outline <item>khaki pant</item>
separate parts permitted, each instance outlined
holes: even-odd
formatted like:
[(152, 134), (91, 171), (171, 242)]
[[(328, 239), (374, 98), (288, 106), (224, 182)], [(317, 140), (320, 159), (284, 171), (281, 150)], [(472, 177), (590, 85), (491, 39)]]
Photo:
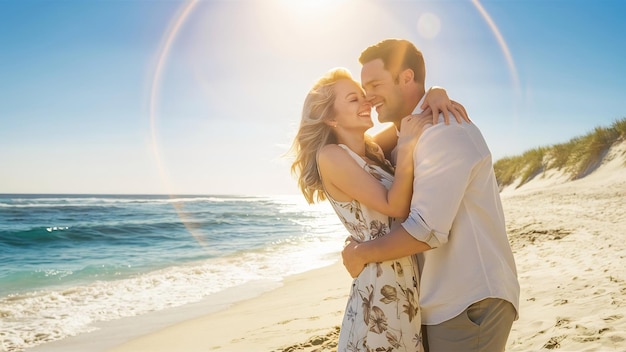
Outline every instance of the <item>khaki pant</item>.
[(509, 301), (493, 298), (488, 298), (470, 305), (467, 309), (457, 316), (440, 324), (423, 326), (424, 347), (427, 352), (479, 352), (501, 352), (505, 350), (506, 343), (516, 314), (515, 308)]

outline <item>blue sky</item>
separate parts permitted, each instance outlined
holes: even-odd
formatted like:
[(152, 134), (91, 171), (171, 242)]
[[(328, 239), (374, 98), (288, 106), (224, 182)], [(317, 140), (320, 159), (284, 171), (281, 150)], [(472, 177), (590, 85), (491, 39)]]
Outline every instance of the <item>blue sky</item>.
[(387, 37), (411, 39), (424, 53), (427, 66), (427, 85), (444, 85), (453, 99), (460, 101), (483, 132), (495, 159), (524, 152), (534, 147), (560, 143), (626, 116), (626, 62), (624, 58), (626, 1), (616, 0), (473, 1), (273, 0), (171, 1), (129, 0), (0, 1), (0, 193), (88, 193), (297, 194), (295, 182), (289, 171), (289, 159), (284, 157), (299, 122), (302, 101), (314, 80), (332, 67), (345, 66), (359, 79), (358, 55), (365, 47)]

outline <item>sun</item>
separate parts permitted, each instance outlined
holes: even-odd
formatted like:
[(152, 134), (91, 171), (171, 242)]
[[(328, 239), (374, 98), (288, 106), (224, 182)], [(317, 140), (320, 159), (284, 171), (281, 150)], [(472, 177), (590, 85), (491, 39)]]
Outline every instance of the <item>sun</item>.
[(281, 0), (281, 3), (291, 12), (300, 15), (313, 15), (318, 13), (322, 11), (327, 11), (331, 10), (343, 1), (339, 0)]

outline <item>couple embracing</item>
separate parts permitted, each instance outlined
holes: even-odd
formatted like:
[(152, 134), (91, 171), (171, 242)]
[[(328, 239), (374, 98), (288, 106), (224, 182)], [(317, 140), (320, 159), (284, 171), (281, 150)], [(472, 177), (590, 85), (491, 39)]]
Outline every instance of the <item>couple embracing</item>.
[[(362, 65), (360, 85), (345, 69), (334, 69), (318, 80), (305, 99), (301, 122), (293, 147), (296, 157), (291, 170), (298, 175), (299, 187), (309, 203), (328, 199), (350, 234), (342, 253), (344, 265), (354, 279), (340, 331), (338, 351), (428, 351), (432, 352), (473, 351), (503, 351), (513, 322), (519, 315), (519, 287), (514, 259), (506, 234), (504, 217), (489, 150), (478, 128), (470, 122), (462, 105), (450, 100), (442, 88), (425, 89), (425, 66), (422, 54), (411, 42), (398, 39), (386, 39), (364, 50), (359, 59)], [(393, 122), (392, 126), (371, 137), (365, 132), (373, 126), (370, 113), (374, 106), (380, 122)], [(457, 119), (450, 124), (450, 113)]]

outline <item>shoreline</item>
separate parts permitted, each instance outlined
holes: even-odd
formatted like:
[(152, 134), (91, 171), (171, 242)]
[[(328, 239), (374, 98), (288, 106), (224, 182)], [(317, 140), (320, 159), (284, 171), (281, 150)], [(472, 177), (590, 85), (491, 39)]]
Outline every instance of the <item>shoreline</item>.
[(116, 346), (143, 336), (152, 334), (171, 326), (193, 319), (217, 313), (241, 302), (254, 299), (281, 286), (281, 282), (267, 280), (251, 282), (230, 288), (214, 294), (205, 300), (163, 310), (152, 312), (145, 314), (96, 323), (93, 325), (95, 330), (37, 345), (23, 350), (30, 352), (80, 352), (84, 351), (97, 352), (104, 352)]
[(241, 351), (279, 351), (293, 345), (298, 345), (314, 336), (332, 333), (334, 326), (340, 325), (352, 280), (339, 261), (332, 265), (312, 270), (285, 278), (283, 285), (253, 298), (237, 302), (224, 309), (197, 318), (189, 319), (125, 342), (106, 350), (110, 352), (139, 351), (208, 351), (212, 350)]
[[(288, 276), (281, 282), (265, 282), (262, 291), (258, 291), (258, 282), (229, 289), (212, 296), (211, 302), (205, 301), (157, 312), (96, 324), (97, 330), (42, 344), (25, 350), (29, 352), (79, 352), (83, 351), (98, 352), (171, 351), (202, 351), (221, 350), (230, 352), (241, 351), (305, 351), (307, 347), (334, 346), (338, 335), (338, 328), (341, 323), (352, 280), (339, 260), (331, 265)], [(251, 289), (246, 291), (246, 285)]]
[[(507, 351), (545, 351), (556, 349), (567, 351), (626, 351), (626, 201), (626, 171), (621, 164), (608, 168), (579, 180), (539, 187), (528, 185), (501, 193), (509, 238), (515, 256), (521, 288), (520, 318), (514, 322), (507, 344)], [(43, 348), (35, 351), (88, 351), (125, 352), (150, 351), (226, 351), (317, 352), (334, 350), (338, 334), (337, 328), (341, 323), (352, 280), (344, 269), (337, 252), (338, 261), (331, 265), (287, 277), (280, 284), (259, 295), (228, 305), (217, 311), (204, 314), (198, 310), (180, 317), (181, 321), (137, 334), (133, 337), (110, 343), (115, 334), (100, 333), (104, 340), (91, 339), (90, 348), (78, 348), (70, 338), (42, 346), (59, 345), (58, 349)], [(138, 333), (138, 326), (126, 326)], [(543, 183), (552, 183), (550, 179), (539, 179)]]

